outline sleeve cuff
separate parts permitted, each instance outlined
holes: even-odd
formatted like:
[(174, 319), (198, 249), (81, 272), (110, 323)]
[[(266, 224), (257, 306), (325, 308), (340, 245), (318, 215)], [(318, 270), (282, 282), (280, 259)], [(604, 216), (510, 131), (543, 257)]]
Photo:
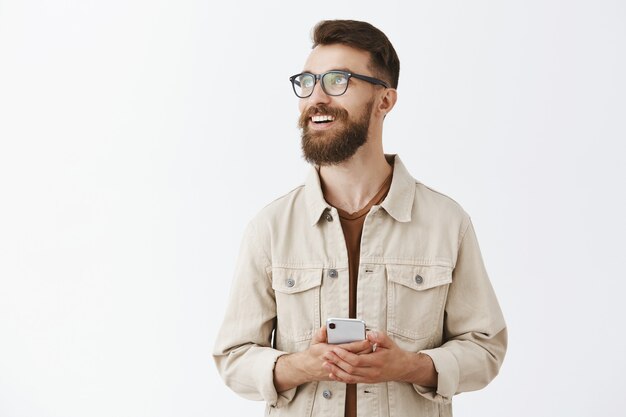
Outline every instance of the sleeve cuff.
[(436, 391), (432, 388), (414, 384), (413, 385), (417, 393), (430, 400), (441, 403), (451, 403), (453, 395), (457, 392), (459, 381), (459, 368), (458, 363), (454, 355), (445, 349), (440, 348), (425, 350), (420, 352), (431, 357), (438, 375), (437, 386)]
[(263, 380), (258, 382), (260, 382), (261, 394), (266, 403), (273, 408), (279, 408), (284, 406), (290, 402), (294, 397), (297, 389), (297, 386), (286, 391), (278, 393), (275, 388), (274, 383), (274, 377), (273, 373), (276, 362), (280, 356), (287, 354), (287, 352), (280, 351), (272, 349), (265, 353), (267, 357), (265, 360), (256, 361), (255, 369), (251, 372), (256, 375), (263, 375)]

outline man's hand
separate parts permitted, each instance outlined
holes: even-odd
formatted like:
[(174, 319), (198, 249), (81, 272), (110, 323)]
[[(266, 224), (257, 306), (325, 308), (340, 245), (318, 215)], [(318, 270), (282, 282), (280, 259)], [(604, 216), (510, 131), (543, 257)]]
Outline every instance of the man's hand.
[(277, 361), (274, 370), (274, 384), (277, 392), (282, 392), (307, 382), (313, 381), (330, 380), (331, 378), (328, 371), (323, 368), (325, 361), (324, 357), (335, 348), (339, 348), (343, 351), (352, 354), (365, 354), (372, 351), (372, 344), (367, 340), (338, 345), (331, 345), (327, 344), (327, 335), (326, 326), (323, 326), (314, 333), (309, 349), (304, 351), (280, 356)]
[(369, 332), (366, 339), (377, 348), (370, 353), (358, 354), (347, 350), (340, 346), (334, 346), (323, 354), (325, 361), (324, 368), (332, 380), (347, 383), (376, 383), (390, 381), (407, 382), (430, 387), (437, 387), (437, 374), (432, 360), (428, 355), (404, 351), (400, 348), (384, 332)]

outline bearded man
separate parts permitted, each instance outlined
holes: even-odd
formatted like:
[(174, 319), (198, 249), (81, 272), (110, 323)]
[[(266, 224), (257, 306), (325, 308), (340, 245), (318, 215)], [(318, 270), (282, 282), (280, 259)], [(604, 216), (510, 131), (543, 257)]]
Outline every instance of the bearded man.
[[(289, 416), (451, 416), (452, 395), (485, 387), (498, 373), (506, 351), (507, 333), (503, 316), (486, 272), (470, 217), (455, 201), (413, 179), (397, 155), (385, 155), (382, 144), (383, 121), (396, 104), (399, 69), (398, 56), (385, 34), (368, 23), (346, 20), (318, 22), (313, 33), (313, 47), (302, 72), (289, 78), (299, 102), (303, 157), (313, 165), (305, 184), (269, 204), (249, 223), (244, 236), (227, 309), (213, 355), (219, 371), (228, 386), (244, 397), (267, 402), (266, 415)], [(361, 319), (368, 330), (364, 339), (342, 344), (328, 344), (326, 322), (327, 317)]]

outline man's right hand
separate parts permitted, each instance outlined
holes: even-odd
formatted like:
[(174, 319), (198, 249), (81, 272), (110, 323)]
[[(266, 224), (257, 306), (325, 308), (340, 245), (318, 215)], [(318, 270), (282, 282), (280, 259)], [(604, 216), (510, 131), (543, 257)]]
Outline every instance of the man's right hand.
[(277, 392), (282, 392), (295, 387), (304, 383), (314, 381), (331, 380), (329, 373), (323, 369), (323, 365), (326, 361), (323, 356), (337, 346), (354, 353), (359, 354), (371, 353), (372, 349), (371, 343), (367, 340), (338, 345), (331, 345), (327, 344), (327, 337), (326, 326), (323, 326), (314, 333), (309, 349), (304, 351), (288, 354), (279, 357), (274, 368), (274, 384)]

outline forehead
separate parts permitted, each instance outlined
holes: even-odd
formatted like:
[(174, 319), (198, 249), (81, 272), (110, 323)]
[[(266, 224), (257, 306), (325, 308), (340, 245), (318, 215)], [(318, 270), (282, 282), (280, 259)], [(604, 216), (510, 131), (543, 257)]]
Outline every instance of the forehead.
[(317, 45), (311, 52), (305, 63), (304, 71), (320, 74), (319, 73), (335, 69), (348, 69), (352, 72), (367, 75), (370, 73), (369, 67), (370, 57), (369, 52), (341, 44), (334, 44), (330, 45)]

